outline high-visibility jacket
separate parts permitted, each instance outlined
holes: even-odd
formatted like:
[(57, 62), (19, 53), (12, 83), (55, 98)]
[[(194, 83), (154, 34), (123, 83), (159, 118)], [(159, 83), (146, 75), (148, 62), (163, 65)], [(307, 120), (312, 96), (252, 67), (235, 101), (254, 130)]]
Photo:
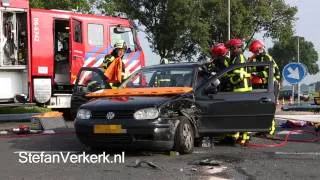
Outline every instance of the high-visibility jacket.
[[(252, 56), (250, 59), (251, 62), (267, 62), (272, 61), (273, 63), (273, 71), (274, 75), (273, 79), (274, 83), (275, 81), (279, 82), (280, 80), (280, 71), (278, 66), (274, 60), (268, 53), (265, 52), (261, 54), (256, 56)], [(259, 77), (263, 80), (263, 84), (267, 84), (268, 80), (268, 68), (266, 67), (253, 67), (252, 70), (252, 72), (256, 72), (258, 77)]]
[[(238, 68), (234, 70), (230, 73), (228, 75), (233, 86), (233, 88), (232, 88), (234, 92), (245, 92), (252, 91), (252, 87), (250, 79), (251, 75), (251, 74), (247, 72), (247, 68)], [(240, 53), (235, 56), (231, 56), (231, 64), (237, 64), (244, 63), (247, 61), (242, 53)]]
[(208, 63), (208, 70), (212, 72), (219, 72), (229, 67), (230, 65), (230, 59), (226, 56), (221, 56), (216, 58), (210, 63)]
[(125, 66), (121, 58), (119, 57), (115, 58), (115, 57), (111, 55), (107, 55), (109, 56), (106, 56), (104, 61), (103, 62), (102, 66), (105, 71), (104, 74), (108, 79), (109, 82), (111, 86), (115, 86), (123, 81), (125, 77)]

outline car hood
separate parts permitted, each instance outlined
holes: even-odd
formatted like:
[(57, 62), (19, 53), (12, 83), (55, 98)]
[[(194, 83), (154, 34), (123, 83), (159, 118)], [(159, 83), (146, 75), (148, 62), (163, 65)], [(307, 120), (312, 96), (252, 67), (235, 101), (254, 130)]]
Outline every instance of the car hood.
[(94, 99), (85, 104), (80, 108), (83, 108), (88, 109), (96, 111), (115, 110), (135, 110), (143, 108), (152, 107), (158, 106), (167, 101), (173, 98), (175, 96), (130, 96), (126, 97), (109, 97)]

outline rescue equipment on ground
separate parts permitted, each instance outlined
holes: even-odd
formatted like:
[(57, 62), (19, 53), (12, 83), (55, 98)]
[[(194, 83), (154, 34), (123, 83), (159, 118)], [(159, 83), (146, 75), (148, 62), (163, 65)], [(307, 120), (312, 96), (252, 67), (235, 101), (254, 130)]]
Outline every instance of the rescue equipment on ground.
[(59, 128), (65, 128), (66, 126), (65, 121), (63, 118), (63, 113), (53, 111), (55, 112), (50, 112), (44, 113), (40, 115), (33, 116), (31, 120), (31, 129), (34, 130), (49, 130)]
[(185, 93), (192, 91), (192, 88), (188, 87), (158, 87), (154, 88), (132, 88), (112, 89), (107, 89), (101, 90), (88, 94), (87, 97), (110, 97), (129, 96), (154, 96), (169, 95), (173, 95)]

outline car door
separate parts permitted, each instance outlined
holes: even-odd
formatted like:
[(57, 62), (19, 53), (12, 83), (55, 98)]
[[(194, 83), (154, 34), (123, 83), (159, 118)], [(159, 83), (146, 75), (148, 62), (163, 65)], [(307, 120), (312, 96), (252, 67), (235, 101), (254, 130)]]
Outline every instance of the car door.
[(76, 79), (76, 73), (79, 72), (80, 69), (83, 65), (84, 59), (84, 55), (85, 51), (84, 50), (83, 31), (83, 25), (82, 21), (78, 20), (74, 18), (70, 18), (69, 24), (71, 28), (69, 28), (70, 36), (70, 40), (69, 38), (70, 44), (69, 56), (70, 62), (70, 67), (71, 67), (70, 71), (71, 75), (70, 82), (72, 84), (74, 84)]
[[(250, 69), (254, 66), (263, 66), (269, 68), (269, 77), (273, 77), (272, 63), (248, 63), (246, 64), (234, 65), (222, 72), (211, 78), (206, 82), (197, 88), (195, 94), (195, 100), (198, 111), (197, 115), (199, 122), (199, 133), (213, 133), (228, 132), (249, 131), (253, 132), (268, 131), (269, 128), (274, 117), (275, 109), (275, 98), (272, 78), (268, 78), (268, 86), (264, 89), (254, 89), (249, 92), (231, 92), (223, 89), (219, 86), (225, 83), (228, 79), (228, 74), (234, 70), (245, 67), (246, 69)], [(216, 87), (218, 91), (207, 91), (213, 88), (213, 82), (217, 82), (218, 79), (220, 81), (220, 85)]]
[(80, 106), (88, 101), (88, 99), (86, 96), (87, 94), (98, 90), (111, 88), (108, 83), (106, 78), (103, 73), (99, 68), (94, 68), (84, 67), (82, 68), (81, 68), (77, 76), (76, 82), (74, 87), (73, 92), (71, 99), (71, 113), (74, 118), (77, 112), (77, 111)]

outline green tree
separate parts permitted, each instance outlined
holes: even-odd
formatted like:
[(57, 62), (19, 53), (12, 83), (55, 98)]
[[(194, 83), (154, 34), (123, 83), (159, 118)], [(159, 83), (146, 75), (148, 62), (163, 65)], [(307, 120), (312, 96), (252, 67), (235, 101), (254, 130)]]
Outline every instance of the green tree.
[(37, 0), (30, 0), (30, 6), (33, 8), (53, 9), (70, 10), (74, 10), (79, 12), (88, 13), (95, 13), (113, 15), (117, 10), (118, 6), (116, 5), (116, 1), (110, 0), (61, 0), (57, 1)]
[[(291, 37), (293, 33), (293, 24), (295, 20), (295, 15), (297, 11), (297, 7), (291, 7), (284, 2), (284, 0), (231, 0), (231, 6), (230, 10), (231, 18), (231, 38), (240, 38), (245, 39), (248, 43), (257, 32), (264, 33), (265, 37), (270, 37), (274, 39), (287, 39)], [(205, 9), (204, 16), (211, 24), (210, 35), (211, 43), (218, 42), (223, 42), (227, 40), (228, 32), (227, 33), (228, 21), (227, 0), (205, 0), (203, 1)]]
[[(126, 13), (131, 18), (138, 19), (141, 24), (145, 25), (145, 30), (154, 51), (162, 57), (196, 57), (192, 55), (201, 53), (204, 56), (209, 54), (209, 47), (216, 42), (226, 42), (228, 34), (227, 5), (227, 0), (184, 0), (119, 0), (117, 3), (118, 9)], [(293, 23), (295, 20), (294, 16), (297, 11), (296, 7), (291, 7), (282, 0), (231, 0), (231, 38), (241, 38), (249, 42), (256, 32), (263, 32), (265, 36), (280, 40), (288, 39), (293, 33)]]
[(318, 55), (317, 51), (314, 48), (314, 46), (312, 42), (307, 41), (302, 37), (293, 36), (287, 41), (277, 41), (272, 48), (269, 49), (269, 52), (277, 62), (281, 70), (282, 70), (285, 65), (289, 63), (294, 61), (297, 62), (297, 38), (299, 38), (299, 46), (300, 62), (306, 65), (308, 69), (308, 73), (311, 74), (315, 74), (319, 72), (319, 66), (317, 65)]
[(171, 58), (179, 60), (185, 58), (190, 59), (202, 49), (208, 49), (209, 31), (209, 23), (201, 17), (203, 9), (201, 2), (192, 0), (141, 0), (118, 0), (118, 7), (130, 17), (134, 19), (138, 19), (140, 24), (145, 25), (145, 31), (151, 44), (151, 48), (163, 58)]
[(85, 0), (62, 0), (56, 1), (38, 0), (30, 0), (30, 7), (35, 8), (52, 9), (71, 10), (75, 10), (79, 12), (92, 12), (91, 5), (89, 1)]

